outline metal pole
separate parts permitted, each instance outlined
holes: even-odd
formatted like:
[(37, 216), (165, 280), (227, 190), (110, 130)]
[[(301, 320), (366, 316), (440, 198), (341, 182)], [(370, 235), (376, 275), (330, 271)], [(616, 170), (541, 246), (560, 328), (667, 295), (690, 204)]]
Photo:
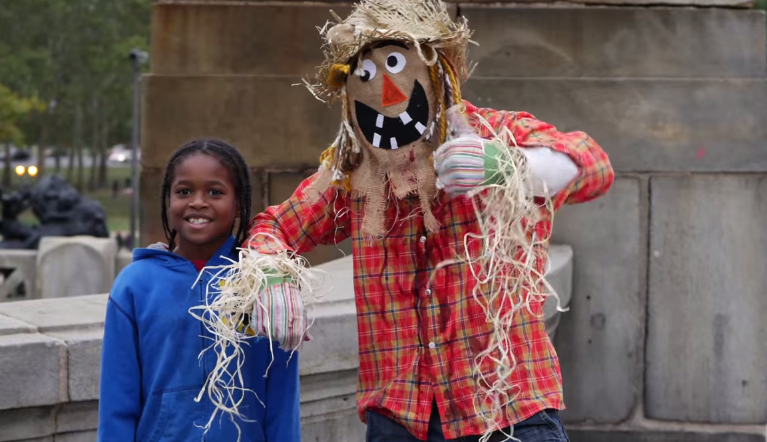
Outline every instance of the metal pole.
[(140, 106), (141, 72), (140, 67), (148, 58), (148, 53), (135, 49), (130, 52), (130, 58), (132, 63), (134, 84), (133, 123), (131, 153), (131, 186), (132, 188), (130, 210), (130, 228), (131, 248), (138, 247), (138, 234), (139, 200), (139, 190), (138, 157), (140, 133)]

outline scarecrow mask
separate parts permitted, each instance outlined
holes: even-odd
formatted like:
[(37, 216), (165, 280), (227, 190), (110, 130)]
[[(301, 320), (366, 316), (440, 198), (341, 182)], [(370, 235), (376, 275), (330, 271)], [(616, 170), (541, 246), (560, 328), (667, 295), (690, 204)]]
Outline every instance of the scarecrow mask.
[(399, 41), (382, 41), (373, 44), (358, 57), (356, 67), (347, 82), (347, 98), (350, 109), (352, 124), (361, 143), (381, 159), (381, 150), (393, 151), (410, 147), (421, 139), (428, 140), (431, 133), (430, 125), (434, 118), (434, 92), (428, 68), (413, 46)]

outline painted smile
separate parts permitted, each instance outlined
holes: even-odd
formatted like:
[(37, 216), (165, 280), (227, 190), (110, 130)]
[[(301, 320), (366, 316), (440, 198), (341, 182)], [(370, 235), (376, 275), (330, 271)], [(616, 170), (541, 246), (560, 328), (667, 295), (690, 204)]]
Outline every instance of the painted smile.
[(424, 89), (416, 79), (410, 100), (406, 111), (396, 117), (387, 117), (359, 101), (355, 101), (356, 116), (359, 126), (367, 141), (376, 148), (387, 149), (396, 149), (414, 142), (421, 138), (426, 130), (429, 114), (429, 107), (427, 98)]

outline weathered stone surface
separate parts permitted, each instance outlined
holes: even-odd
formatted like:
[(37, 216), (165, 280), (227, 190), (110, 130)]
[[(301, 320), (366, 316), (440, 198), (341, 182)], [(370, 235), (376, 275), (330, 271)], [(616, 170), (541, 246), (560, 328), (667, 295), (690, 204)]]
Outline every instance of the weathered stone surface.
[(59, 410), (56, 420), (56, 433), (64, 433), (86, 431), (96, 429), (98, 425), (98, 401), (89, 401), (85, 402), (70, 402), (63, 405)]
[(734, 432), (718, 432), (704, 433), (692, 431), (688, 432), (676, 431), (672, 432), (648, 431), (610, 431), (588, 430), (568, 430), (567, 432), (571, 442), (614, 442), (618, 441), (623, 442), (764, 442), (767, 440), (763, 434), (736, 433)]
[(763, 62), (767, 55), (767, 40), (764, 14), (759, 11), (724, 9), (656, 8), (510, 8), (497, 5), (496, 7), (464, 6), (460, 10), (476, 33), (472, 37), (480, 46), (470, 46), (469, 57), (479, 63), (473, 75), (477, 77), (627, 77), (754, 77), (763, 78), (767, 73), (767, 65)]
[(308, 441), (356, 442), (365, 440), (366, 431), (366, 427), (360, 420), (355, 410), (349, 410), (328, 415), (313, 419), (302, 419), (302, 439)]
[(314, 76), (315, 67), (323, 62), (322, 42), (317, 28), (332, 20), (331, 9), (341, 16), (347, 16), (352, 8), (346, 5), (310, 4), (277, 4), (230, 2), (222, 4), (211, 3), (183, 4), (160, 4), (153, 8), (152, 69), (153, 74), (237, 74), (282, 75), (297, 77)]
[(43, 333), (72, 329), (85, 328), (92, 326), (103, 326), (106, 312), (106, 304), (108, 297), (104, 295), (89, 295), (66, 298), (22, 301), (0, 304), (0, 314), (14, 318), (35, 326)]
[(67, 361), (69, 401), (82, 401), (95, 400), (99, 398), (101, 347), (103, 336), (103, 329), (99, 328), (78, 330), (53, 333), (49, 335), (66, 343), (68, 356)]
[(643, 260), (643, 239), (640, 233), (641, 199), (641, 187), (638, 179), (621, 178), (616, 180), (608, 194), (590, 203), (565, 207), (555, 217), (553, 242), (569, 244), (574, 250), (574, 271), (573, 294), (569, 305), (570, 311), (563, 314), (557, 332), (555, 345), (561, 360), (565, 398), (568, 409), (561, 415), (568, 423), (590, 419), (598, 423), (616, 423), (628, 417), (636, 403), (641, 371), (638, 361), (643, 339), (644, 295), (640, 292)]
[(89, 431), (69, 433), (59, 434), (55, 435), (54, 442), (95, 442), (97, 438), (97, 433), (94, 429), (93, 431)]
[(3, 250), (0, 254), (0, 268), (9, 269), (14, 269), (12, 273), (3, 279), (0, 285), (0, 302), (18, 300), (11, 297), (13, 292), (20, 283), (24, 284), (24, 293), (28, 299), (35, 297), (37, 293), (36, 289), (37, 269), (37, 250)]
[(0, 335), (9, 335), (19, 333), (31, 333), (36, 331), (36, 328), (32, 325), (4, 315), (0, 315)]
[(33, 408), (23, 408), (0, 411), (0, 442), (19, 441), (17, 440), (48, 436), (55, 432), (55, 416), (53, 407), (37, 407)]
[(0, 372), (3, 376), (0, 386), (0, 410), (4, 410), (56, 404), (67, 399), (65, 362), (66, 358), (66, 348), (61, 341), (36, 333), (27, 333), (12, 335), (0, 336)]
[(115, 277), (115, 269), (117, 253), (117, 242), (111, 238), (98, 238), (86, 236), (76, 236), (74, 237), (45, 237), (41, 239), (37, 256), (37, 290), (40, 298), (52, 298), (78, 296), (85, 294), (95, 294), (108, 292)]
[(340, 119), (340, 111), (337, 105), (331, 108), (315, 99), (304, 87), (292, 85), (301, 81), (296, 77), (222, 76), (144, 76), (144, 109), (142, 121), (142, 165), (146, 167), (163, 168), (172, 149), (195, 137), (214, 137), (224, 139), (239, 148), (251, 168), (278, 167), (317, 166), (320, 153), (334, 140)]
[(767, 130), (767, 84), (760, 80), (704, 80), (696, 81), (678, 80), (527, 80), (469, 80), (464, 89), (466, 98), (478, 106), (510, 110), (525, 110), (565, 131), (583, 130), (593, 137), (607, 152), (615, 169), (619, 171), (767, 171), (767, 156), (764, 152)]
[(115, 275), (118, 275), (126, 266), (132, 262), (133, 256), (132, 251), (125, 249), (120, 249), (117, 254), (116, 260), (115, 271)]
[(645, 411), (648, 417), (665, 420), (748, 424), (766, 424), (767, 420), (767, 331), (764, 320), (767, 307), (765, 262), (767, 258), (767, 175), (720, 176), (654, 177), (651, 182), (651, 246), (648, 322), (646, 393)]

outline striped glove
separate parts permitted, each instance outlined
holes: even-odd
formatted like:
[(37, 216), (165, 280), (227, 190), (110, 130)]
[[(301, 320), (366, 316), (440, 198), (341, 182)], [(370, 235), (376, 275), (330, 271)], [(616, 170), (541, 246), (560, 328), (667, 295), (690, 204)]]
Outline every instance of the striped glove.
[(485, 155), (485, 143), (491, 144), (492, 142), (484, 140), (477, 136), (462, 136), (447, 141), (439, 147), (434, 156), (435, 169), (437, 174), (437, 189), (443, 189), (451, 198), (464, 194), (479, 185), (487, 181), (486, 171), (495, 170), (495, 158)]
[(261, 304), (256, 304), (251, 318), (251, 327), (259, 336), (270, 337), (279, 344), (280, 348), (287, 351), (291, 351), (298, 348), (302, 341), (310, 339), (308, 333), (309, 322), (300, 291), (296, 285), (288, 281), (283, 280), (269, 286), (260, 293)]

